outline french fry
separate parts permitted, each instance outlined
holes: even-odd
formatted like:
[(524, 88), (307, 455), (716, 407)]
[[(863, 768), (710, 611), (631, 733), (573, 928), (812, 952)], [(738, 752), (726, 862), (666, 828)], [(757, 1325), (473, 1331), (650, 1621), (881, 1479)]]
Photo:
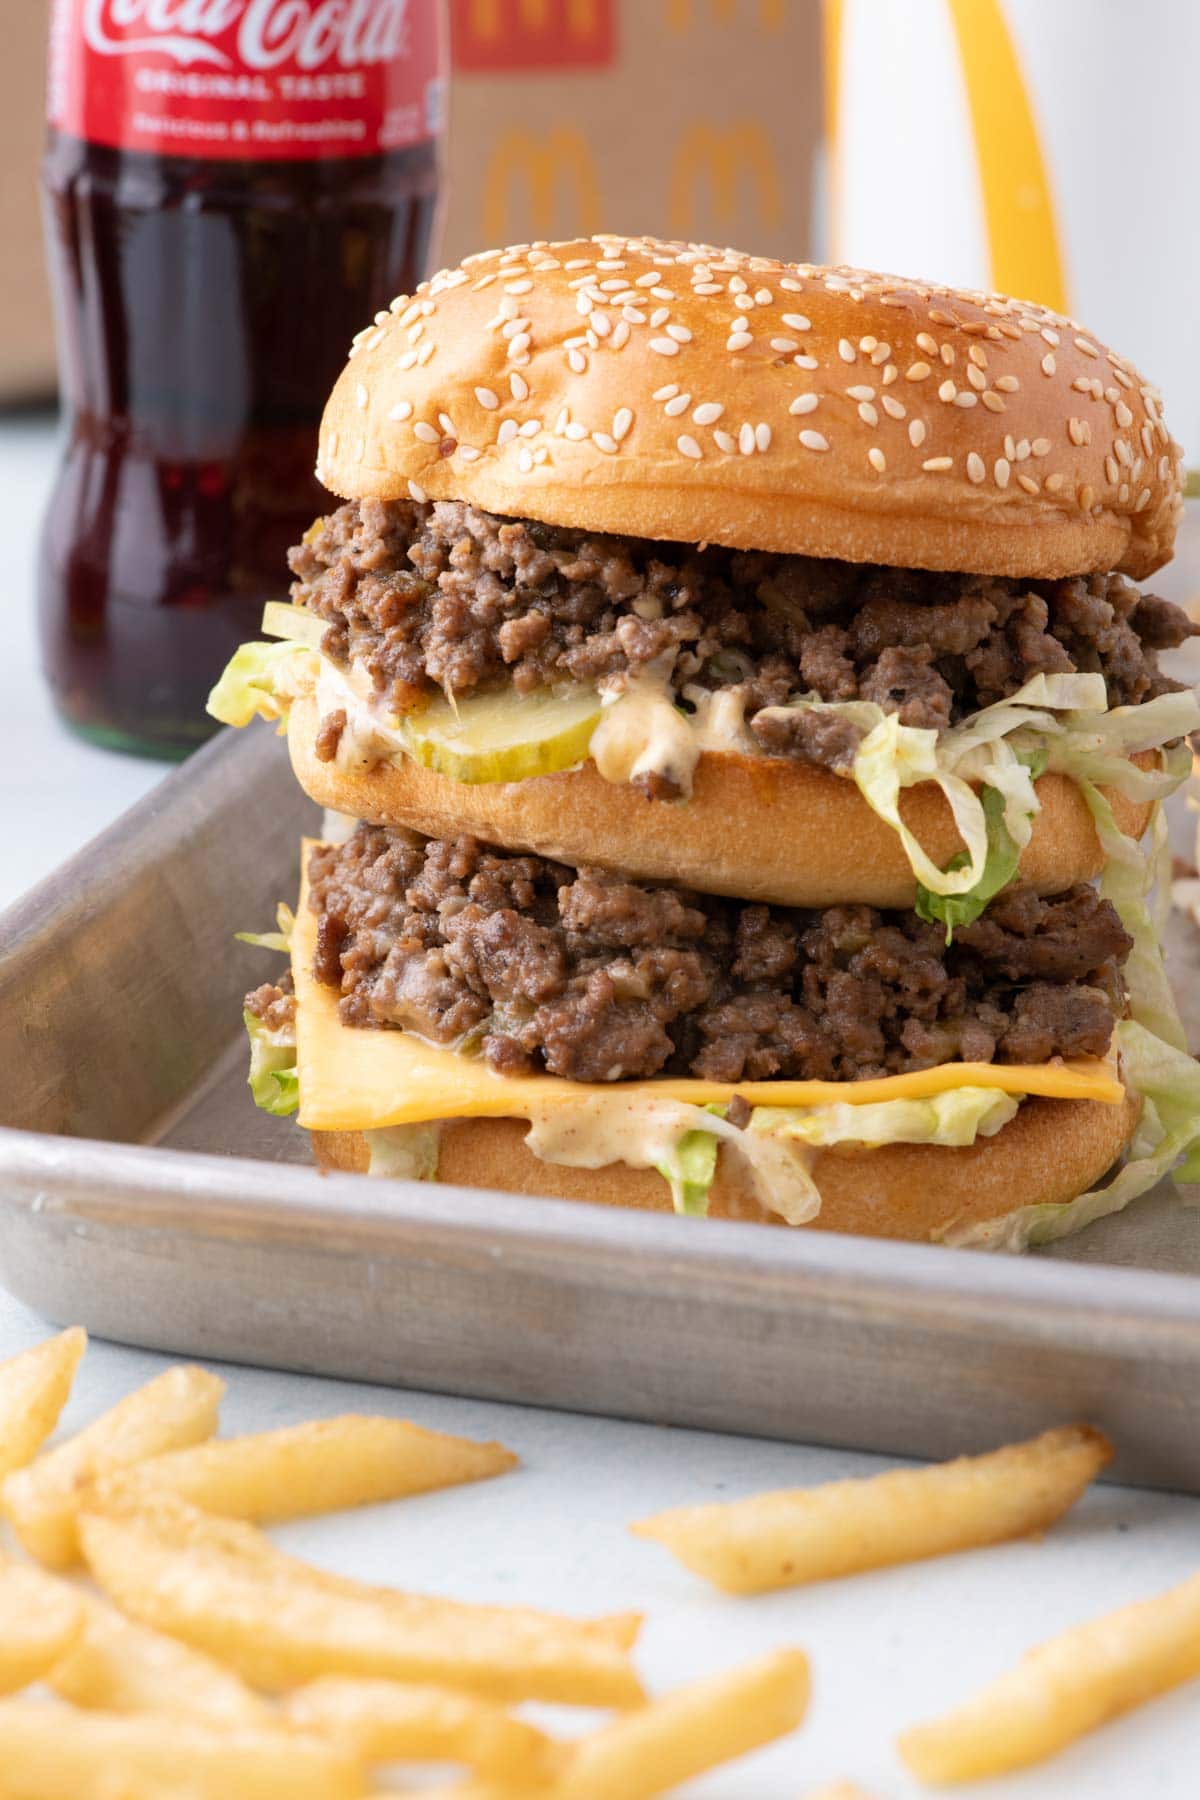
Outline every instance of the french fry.
[(678, 1508), (633, 1524), (633, 1533), (662, 1543), (687, 1567), (728, 1593), (751, 1594), (844, 1576), (887, 1565), (920, 1560), (1028, 1535), (1045, 1529), (1074, 1504), (1113, 1454), (1103, 1435), (1084, 1424), (1050, 1430), (1036, 1438), (986, 1454), (919, 1469), (900, 1469), (870, 1478), (829, 1483), (814, 1488), (767, 1493), (738, 1501)]
[(932, 1785), (950, 1785), (1003, 1773), (1041, 1761), (1098, 1726), (1200, 1675), (1200, 1574), (1175, 1588), (1070, 1629), (1028, 1652), (1019, 1663), (944, 1718), (907, 1730), (897, 1741), (901, 1756), (918, 1779)]
[(56, 1704), (11, 1699), (0, 1704), (0, 1800), (281, 1800), (357, 1800), (364, 1792), (361, 1766), (353, 1753), (325, 1739), (303, 1736), (291, 1730), (224, 1730), (176, 1719), (80, 1711)]
[(509, 1782), (536, 1780), (541, 1772), (549, 1774), (557, 1746), (543, 1732), (492, 1702), (441, 1687), (332, 1676), (321, 1678), (289, 1696), (285, 1716), (300, 1730), (332, 1736), (354, 1747), (367, 1762), (421, 1761), (461, 1763), (484, 1774), (492, 1773)]
[(253, 1525), (208, 1516), (169, 1495), (158, 1495), (141, 1507), (82, 1513), (79, 1524), (84, 1553), (98, 1583), (127, 1615), (217, 1657), (259, 1688), (284, 1691), (327, 1673), (445, 1684), (504, 1701), (531, 1698), (597, 1705), (634, 1704), (643, 1691), (627, 1655), (641, 1623), (636, 1614), (582, 1621), (525, 1609), (478, 1606), (365, 1585), (320, 1571), (281, 1553)]
[(79, 1328), (72, 1328), (0, 1363), (0, 1480), (30, 1462), (55, 1427), (72, 1388), (75, 1374), (87, 1344), (86, 1332)]
[(27, 1551), (50, 1568), (63, 1568), (77, 1560), (79, 1551), (76, 1521), (81, 1493), (99, 1476), (171, 1449), (195, 1443), (214, 1433), (224, 1382), (193, 1365), (171, 1368), (125, 1398), (73, 1438), (41, 1456), (37, 1461), (9, 1475), (0, 1487), (0, 1505)]
[(783, 1650), (764, 1655), (740, 1668), (681, 1687), (577, 1740), (554, 1790), (566, 1800), (648, 1800), (715, 1766), (747, 1753), (797, 1728), (806, 1713), (810, 1689), (808, 1661), (799, 1650)]
[(103, 1602), (89, 1596), (83, 1602), (83, 1629), (45, 1677), (56, 1694), (78, 1707), (118, 1713), (158, 1713), (224, 1727), (258, 1727), (270, 1725), (275, 1717), (269, 1706), (232, 1672), (207, 1656), (171, 1638), (129, 1620)]
[(209, 1441), (156, 1456), (108, 1480), (129, 1495), (165, 1490), (210, 1513), (258, 1522), (278, 1521), (356, 1507), (495, 1476), (514, 1467), (518, 1459), (504, 1447), (425, 1430), (409, 1422), (381, 1417), (347, 1415), (257, 1434)]
[(83, 1603), (70, 1587), (25, 1564), (4, 1557), (0, 1561), (0, 1694), (11, 1693), (41, 1679), (69, 1647), (83, 1626)]

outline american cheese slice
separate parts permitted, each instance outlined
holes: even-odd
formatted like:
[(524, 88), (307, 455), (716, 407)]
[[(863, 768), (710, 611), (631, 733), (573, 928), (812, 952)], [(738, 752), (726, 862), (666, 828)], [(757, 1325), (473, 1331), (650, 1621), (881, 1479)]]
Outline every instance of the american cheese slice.
[[(1088, 1057), (1036, 1065), (953, 1063), (911, 1073), (854, 1082), (775, 1080), (730, 1084), (687, 1078), (660, 1077), (616, 1084), (580, 1084), (549, 1075), (507, 1077), (492, 1072), (482, 1060), (433, 1046), (403, 1031), (355, 1028), (341, 1023), (335, 992), (312, 979), (317, 920), (308, 907), (308, 874), (304, 874), (292, 944), (292, 961), (297, 1000), (297, 1065), (299, 1080), (299, 1123), (308, 1129), (352, 1131), (462, 1117), (531, 1117), (596, 1098), (624, 1105), (637, 1098), (679, 1101), (697, 1105), (728, 1103), (736, 1092), (751, 1105), (792, 1107), (924, 1098), (967, 1085), (1011, 1093), (1121, 1103), (1125, 1092), (1111, 1063)], [(304, 844), (305, 870), (311, 844)]]

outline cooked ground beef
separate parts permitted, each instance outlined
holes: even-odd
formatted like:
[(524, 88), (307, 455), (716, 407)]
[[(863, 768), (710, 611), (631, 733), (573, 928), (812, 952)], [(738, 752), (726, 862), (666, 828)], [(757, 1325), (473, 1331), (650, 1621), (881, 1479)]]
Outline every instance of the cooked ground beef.
[(272, 1031), (294, 1031), (295, 1017), (295, 997), (292, 974), (288, 971), (277, 984), (265, 983), (247, 995), (243, 1007)]
[(1112, 704), (1140, 702), (1179, 685), (1159, 674), (1156, 655), (1196, 632), (1184, 612), (1115, 574), (1036, 582), (922, 571), (606, 536), (491, 515), (461, 502), (364, 501), (342, 505), (291, 552), (295, 599), (329, 623), (323, 647), (335, 661), (360, 663), (397, 708), (408, 709), (435, 687), (456, 696), (511, 681), (520, 693), (552, 682), (620, 680), (648, 663), (669, 676), (678, 695), (688, 686), (742, 688), (749, 722), (765, 752), (839, 767), (851, 759), (858, 733), (844, 722), (818, 728), (755, 715), (798, 694), (813, 693), (828, 701), (871, 699), (913, 726), (941, 728), (1011, 693), (1037, 672), (1101, 672)]
[(479, 1049), (493, 1068), (509, 1074), (545, 1070), (577, 1081), (606, 1081), (670, 1072), (730, 1082), (779, 1076), (852, 1080), (957, 1060), (1042, 1061), (1054, 1055), (1103, 1054), (1124, 1001), (1120, 968), (1132, 945), (1111, 905), (1083, 884), (1049, 900), (1020, 888), (1003, 893), (976, 924), (957, 931), (949, 948), (942, 930), (909, 914), (849, 905), (808, 913), (714, 897), (491, 849), (470, 839), (425, 840), (411, 832), (361, 825), (343, 845), (317, 847), (310, 861), (311, 905), (318, 916), (317, 978), (339, 990), (342, 1018), (353, 1026), (407, 1028), (434, 1042)]

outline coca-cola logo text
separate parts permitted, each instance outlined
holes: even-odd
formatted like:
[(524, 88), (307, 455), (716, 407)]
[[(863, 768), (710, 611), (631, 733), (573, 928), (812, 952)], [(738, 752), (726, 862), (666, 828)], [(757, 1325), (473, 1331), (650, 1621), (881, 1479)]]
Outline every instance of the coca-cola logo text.
[(82, 21), (85, 40), (95, 53), (111, 56), (162, 53), (182, 66), (205, 64), (222, 69), (242, 67), (266, 72), (286, 64), (302, 71), (317, 70), (331, 63), (346, 69), (391, 62), (403, 53), (409, 0), (84, 0)]

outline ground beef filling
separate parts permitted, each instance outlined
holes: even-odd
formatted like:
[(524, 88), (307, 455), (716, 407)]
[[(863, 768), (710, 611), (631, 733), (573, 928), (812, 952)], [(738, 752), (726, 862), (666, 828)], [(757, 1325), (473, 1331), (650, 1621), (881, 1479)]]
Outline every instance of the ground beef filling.
[(1182, 611), (1115, 574), (1036, 582), (919, 571), (600, 535), (491, 515), (461, 502), (363, 501), (342, 505), (291, 552), (295, 600), (328, 622), (323, 648), (335, 662), (362, 666), (393, 706), (406, 711), (436, 688), (456, 697), (511, 682), (520, 693), (563, 680), (619, 682), (648, 664), (668, 676), (679, 698), (687, 687), (742, 689), (751, 730), (765, 752), (839, 768), (851, 762), (859, 735), (846, 721), (764, 713), (800, 693), (830, 701), (871, 700), (912, 726), (940, 729), (1014, 692), (1036, 672), (1100, 672), (1113, 705), (1141, 702), (1180, 685), (1159, 674), (1157, 653), (1180, 644), (1196, 630)]
[(310, 903), (318, 919), (317, 980), (339, 991), (342, 1020), (353, 1026), (406, 1028), (438, 1044), (478, 1050), (498, 1072), (541, 1072), (596, 1083), (671, 1072), (731, 1083), (775, 1077), (851, 1080), (911, 1070), (955, 1060), (1042, 1062), (1056, 1055), (1103, 1055), (1124, 1002), (1120, 968), (1132, 944), (1112, 907), (1085, 884), (1047, 900), (1024, 888), (1009, 890), (947, 947), (943, 930), (908, 914), (852, 905), (802, 912), (720, 898), (490, 849), (471, 839), (427, 840), (401, 830), (360, 825), (343, 845), (317, 847), (310, 861)]
[(295, 1025), (295, 995), (292, 975), (289, 970), (278, 983), (264, 983), (245, 997), (243, 1009), (259, 1020), (269, 1030), (275, 1032), (293, 1032)]

